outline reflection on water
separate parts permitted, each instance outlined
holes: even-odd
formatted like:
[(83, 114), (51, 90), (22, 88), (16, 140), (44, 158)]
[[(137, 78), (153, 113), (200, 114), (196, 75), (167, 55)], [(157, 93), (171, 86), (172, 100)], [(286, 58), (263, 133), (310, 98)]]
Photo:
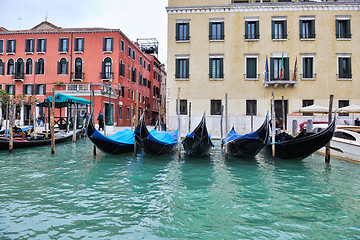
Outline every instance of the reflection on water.
[(142, 154), (134, 158), (131, 153), (117, 156), (105, 154), (98, 151), (98, 156), (92, 156), (92, 145), (88, 139), (82, 139), (75, 144), (60, 144), (56, 146), (56, 153), (53, 157), (48, 146), (31, 149), (17, 150), (11, 155), (6, 152), (0, 152), (0, 239), (18, 239), (79, 238), (112, 239), (130, 238), (161, 239), (188, 238), (237, 239), (241, 238), (286, 239), (302, 238), (307, 239), (353, 239), (360, 238), (360, 176), (359, 165), (335, 159), (329, 164), (325, 164), (323, 156), (314, 154), (303, 160), (273, 160), (263, 151), (253, 159), (239, 159), (231, 157), (225, 162), (219, 141), (208, 158), (200, 159), (183, 157), (179, 160), (177, 155), (155, 157)]

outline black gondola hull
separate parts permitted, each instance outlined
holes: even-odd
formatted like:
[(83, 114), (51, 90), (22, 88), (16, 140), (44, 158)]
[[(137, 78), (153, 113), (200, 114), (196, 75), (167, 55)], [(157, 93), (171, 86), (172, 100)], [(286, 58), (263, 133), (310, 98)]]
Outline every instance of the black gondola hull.
[(174, 151), (176, 144), (169, 144), (167, 145), (163, 144), (153, 141), (146, 139), (142, 142), (142, 145), (145, 153), (152, 154), (158, 156), (160, 155), (172, 153)]
[(193, 138), (187, 137), (182, 142), (185, 152), (186, 155), (192, 157), (200, 157), (205, 156), (210, 154), (211, 149), (213, 146), (212, 142), (211, 142), (210, 138), (204, 138), (199, 141), (199, 140)]

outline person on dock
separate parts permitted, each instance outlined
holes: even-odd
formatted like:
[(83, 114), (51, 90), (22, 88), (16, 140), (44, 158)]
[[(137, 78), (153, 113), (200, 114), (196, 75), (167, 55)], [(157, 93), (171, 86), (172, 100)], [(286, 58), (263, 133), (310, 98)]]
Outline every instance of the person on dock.
[(360, 126), (360, 122), (359, 118), (356, 118), (355, 122), (355, 126)]
[(99, 132), (101, 129), (104, 130), (104, 121), (102, 112), (100, 111), (97, 119), (99, 124)]

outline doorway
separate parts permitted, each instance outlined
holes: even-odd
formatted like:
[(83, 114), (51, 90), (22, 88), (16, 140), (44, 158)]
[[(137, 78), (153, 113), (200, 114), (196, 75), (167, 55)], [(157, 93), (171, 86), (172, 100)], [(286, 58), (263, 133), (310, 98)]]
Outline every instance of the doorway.
[[(288, 105), (288, 100), (284, 100), (284, 107), (285, 115), (285, 119), (283, 119), (282, 100), (275, 100), (275, 114), (276, 124), (276, 128), (278, 128), (286, 130), (287, 128), (287, 123)], [(284, 122), (285, 126), (283, 128), (283, 124)]]
[(104, 103), (104, 117), (105, 117), (104, 121), (106, 125), (112, 125), (113, 123), (114, 115), (114, 111), (113, 104), (111, 104), (110, 110), (109, 108), (109, 103)]

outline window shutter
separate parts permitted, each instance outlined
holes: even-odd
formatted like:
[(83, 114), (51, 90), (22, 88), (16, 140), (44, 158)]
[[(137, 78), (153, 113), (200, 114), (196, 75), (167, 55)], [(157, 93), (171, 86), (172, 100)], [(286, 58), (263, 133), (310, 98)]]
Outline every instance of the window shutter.
[(34, 95), (34, 85), (30, 85), (31, 87), (31, 94)]
[(103, 50), (105, 53), (106, 50), (106, 46), (105, 48), (106, 44), (106, 38), (103, 38)]
[(175, 66), (176, 64), (175, 69), (175, 78), (179, 78), (180, 72), (180, 68), (179, 63), (180, 65), (180, 59), (176, 59), (175, 62)]
[(38, 68), (38, 64), (40, 63), (36, 62), (35, 63), (35, 74), (39, 74)]
[(283, 23), (283, 27), (284, 37), (282, 38), (287, 39), (287, 22), (285, 19)]
[(69, 38), (66, 38), (65, 43), (65, 48), (66, 52), (68, 52), (69, 44)]
[(40, 53), (40, 41), (41, 40), (37, 39), (37, 49), (36, 47), (38, 53), (39, 51)]
[(224, 22), (221, 22), (221, 35), (220, 39), (224, 39), (225, 38), (224, 33)]
[(312, 60), (314, 59), (310, 58), (309, 57), (307, 68), (307, 77), (311, 78), (313, 75), (312, 67), (313, 63)]
[(220, 72), (219, 75), (220, 73), (220, 78), (223, 78), (223, 58), (220, 58)]
[(111, 38), (111, 51), (113, 51), (113, 38)]
[(35, 95), (38, 95), (39, 93), (39, 86), (37, 83), (35, 86)]
[(274, 34), (275, 36), (275, 23), (273, 19), (271, 24), (272, 26), (271, 27), (272, 39), (276, 38), (275, 37)]
[(305, 58), (302, 58), (302, 64), (303, 72), (302, 70), (303, 78), (306, 78), (307, 74), (306, 76), (307, 72), (306, 73), (307, 68), (306, 70), (307, 66), (305, 64)]
[(209, 40), (212, 40), (212, 22), (209, 22)]
[(0, 75), (4, 75), (4, 62), (0, 62)]
[(248, 26), (249, 22), (247, 21), (245, 21), (245, 39), (249, 39), (248, 32)]
[(80, 51), (83, 52), (84, 52), (84, 38), (81, 38), (81, 41), (82, 43)]
[(186, 59), (185, 63), (186, 61), (186, 74), (185, 72), (186, 78), (189, 78), (189, 59)]
[(19, 73), (19, 68), (17, 62), (14, 63), (15, 67), (15, 73)]
[(339, 38), (340, 37), (339, 28), (339, 20), (337, 20), (335, 21), (336, 27), (336, 38)]
[(212, 78), (212, 58), (209, 58), (209, 78)]
[(44, 52), (46, 52), (46, 45), (47, 41), (48, 40), (44, 39)]
[(43, 84), (43, 93), (41, 94), (46, 95), (46, 84)]
[(186, 23), (186, 36), (185, 40), (189, 40), (190, 37), (189, 32), (189, 23), (190, 22)]
[(102, 78), (105, 73), (105, 63), (106, 62), (102, 61), (102, 69), (101, 67), (102, 71), (101, 69), (102, 76)]
[(123, 75), (121, 76), (125, 76), (125, 64), (122, 64), (122, 69)]
[(315, 38), (315, 20), (312, 20), (311, 23), (311, 37), (314, 38)]
[(351, 32), (350, 19), (346, 21), (346, 33), (345, 38), (351, 38)]
[(62, 42), (60, 37), (59, 40), (59, 45), (58, 49), (60, 53), (62, 50), (62, 45), (61, 47), (62, 43), (61, 45)]
[(14, 41), (14, 53), (16, 53), (16, 38)]
[(348, 71), (348, 75), (349, 73), (348, 78), (352, 78), (351, 65), (351, 59), (349, 56), (348, 61), (348, 67), (347, 65), (348, 69), (347, 67)]
[(284, 59), (284, 80), (289, 80), (289, 58), (287, 57), (285, 58)]
[(26, 86), (28, 85), (24, 84), (23, 87), (23, 94), (26, 94)]
[(303, 36), (302, 31), (303, 33), (302, 26), (303, 20), (300, 20), (299, 23), (299, 35), (300, 39), (303, 39)]
[(343, 58), (341, 57), (339, 57), (338, 60), (339, 69), (338, 74), (339, 74), (339, 78), (343, 78), (344, 73), (343, 70), (343, 66), (344, 68), (343, 63)]
[(259, 21), (256, 21), (255, 24), (255, 35), (256, 33), (255, 39), (259, 39)]
[(58, 61), (57, 64), (57, 74), (60, 74), (61, 72), (61, 61)]
[(270, 80), (273, 81), (274, 79), (274, 58), (271, 57), (270, 60)]
[(176, 40), (179, 40), (179, 23), (176, 23)]
[(65, 65), (66, 63), (66, 69), (65, 70), (66, 72), (64, 73), (68, 74), (68, 61), (66, 61)]

